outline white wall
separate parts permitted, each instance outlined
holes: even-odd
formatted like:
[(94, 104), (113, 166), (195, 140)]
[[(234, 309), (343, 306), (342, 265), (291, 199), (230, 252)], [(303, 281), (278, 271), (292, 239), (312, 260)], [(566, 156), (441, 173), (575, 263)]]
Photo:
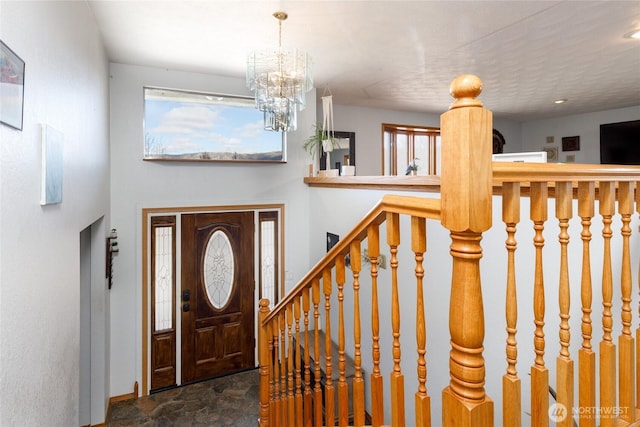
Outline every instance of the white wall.
[[(499, 131), (503, 136), (505, 140), (505, 144), (503, 148), (504, 152), (508, 153), (524, 151), (522, 145), (522, 123), (508, 120), (504, 120), (494, 117), (493, 120), (493, 127)], [(491, 108), (486, 106), (485, 108)]]
[(288, 133), (288, 162), (283, 164), (228, 163), (220, 162), (181, 162), (143, 161), (143, 86), (154, 86), (228, 94), (249, 95), (244, 79), (232, 78), (118, 64), (111, 64), (111, 98), (112, 226), (118, 229), (120, 251), (114, 262), (114, 282), (111, 294), (111, 395), (131, 393), (135, 381), (142, 382), (141, 330), (141, 310), (142, 274), (141, 209), (152, 207), (235, 205), (264, 203), (284, 203), (286, 287), (292, 287), (309, 268), (307, 238), (309, 227), (309, 191), (302, 178), (307, 174), (309, 160), (301, 143), (307, 136), (315, 117), (315, 94), (310, 92), (308, 107), (298, 114), (298, 132)]
[[(521, 123), (494, 117), (494, 127), (502, 133), (506, 142), (504, 153), (538, 151), (550, 147), (558, 147), (559, 157), (558, 161), (565, 162), (567, 154), (575, 154), (575, 163), (600, 163), (599, 134), (601, 124), (627, 121), (640, 119), (640, 106), (570, 116), (564, 116), (551, 119), (528, 121)], [(340, 105), (334, 105), (335, 130), (356, 132), (356, 175), (381, 175), (382, 153), (380, 127), (382, 123), (389, 123), (439, 127), (440, 115), (377, 109)], [(580, 135), (580, 151), (572, 152), (561, 152), (561, 137)], [(317, 121), (322, 122), (321, 103), (317, 108)], [(555, 141), (551, 144), (546, 143), (546, 136), (553, 136)]]
[[(440, 115), (412, 112), (408, 112), (340, 105), (334, 104), (334, 113), (335, 131), (341, 131), (356, 132), (356, 175), (369, 176), (382, 174), (382, 144), (381, 125), (385, 123), (435, 127), (440, 127)], [(521, 123), (505, 120), (495, 120), (495, 126), (503, 135), (507, 142), (504, 148), (506, 152), (514, 152), (521, 151)], [(322, 107), (321, 102), (317, 105), (317, 121), (322, 124)]]
[[(632, 107), (603, 111), (594, 113), (566, 116), (550, 119), (524, 122), (522, 126), (522, 143), (523, 151), (537, 151), (547, 147), (558, 147), (559, 162), (566, 162), (566, 155), (575, 155), (575, 163), (600, 163), (600, 124), (623, 122), (640, 119), (640, 105)], [(562, 152), (561, 138), (570, 136), (580, 136), (580, 151)], [(546, 143), (546, 136), (554, 136), (554, 143)]]
[[(92, 16), (85, 2), (41, 2), (1, 1), (0, 6), (0, 38), (26, 62), (24, 114), (24, 129), (19, 131), (0, 124), (0, 213), (0, 266), (0, 426), (73, 426), (79, 423), (80, 259), (80, 232), (109, 211), (108, 100), (108, 61)], [(63, 177), (63, 199), (62, 204), (40, 207), (41, 124), (48, 124), (64, 134)], [(99, 292), (105, 292), (103, 282), (95, 284)]]
[(91, 385), (91, 425), (97, 425), (105, 421), (107, 405), (110, 396), (109, 375), (109, 366), (107, 362), (109, 357), (109, 317), (110, 309), (109, 305), (110, 295), (105, 284), (105, 235), (109, 233), (109, 228), (105, 225), (106, 220), (104, 216), (91, 224), (91, 310), (91, 322), (89, 326), (91, 331)]

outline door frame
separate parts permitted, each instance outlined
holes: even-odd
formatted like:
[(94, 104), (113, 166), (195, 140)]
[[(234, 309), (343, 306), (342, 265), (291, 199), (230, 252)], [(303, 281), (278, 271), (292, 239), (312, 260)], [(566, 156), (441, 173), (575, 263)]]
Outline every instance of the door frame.
[[(284, 228), (285, 220), (285, 207), (283, 203), (275, 203), (271, 204), (256, 204), (207, 206), (169, 207), (141, 208), (142, 232), (142, 276), (141, 284), (142, 288), (141, 309), (142, 330), (141, 335), (142, 378), (141, 396), (149, 395), (151, 369), (149, 344), (151, 329), (151, 303), (150, 298), (151, 292), (151, 262), (150, 258), (151, 242), (150, 227), (151, 229), (151, 216), (168, 215), (177, 215), (195, 213), (209, 213), (240, 211), (253, 211), (257, 221), (257, 212), (268, 210), (279, 210), (279, 267), (281, 274), (279, 288), (280, 296), (284, 293), (285, 251)], [(254, 325), (256, 326), (255, 335), (257, 337), (258, 302), (259, 292), (254, 292), (255, 298)], [(254, 273), (256, 286), (258, 286), (260, 270), (256, 267)], [(258, 260), (258, 244), (254, 249), (256, 264)], [(259, 227), (255, 226), (254, 234), (259, 232)], [(256, 352), (255, 360), (258, 361)], [(180, 378), (175, 378), (178, 383)], [(181, 261), (177, 259), (177, 264)], [(179, 288), (179, 282), (176, 287)]]

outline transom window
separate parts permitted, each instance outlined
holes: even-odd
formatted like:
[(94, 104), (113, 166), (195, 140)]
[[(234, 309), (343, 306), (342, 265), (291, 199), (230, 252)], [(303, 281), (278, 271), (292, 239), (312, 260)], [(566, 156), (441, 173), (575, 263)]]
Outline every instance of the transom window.
[(263, 113), (256, 109), (253, 98), (218, 94), (145, 87), (144, 92), (144, 160), (151, 160), (248, 162), (286, 162), (286, 132), (266, 132), (263, 127)]

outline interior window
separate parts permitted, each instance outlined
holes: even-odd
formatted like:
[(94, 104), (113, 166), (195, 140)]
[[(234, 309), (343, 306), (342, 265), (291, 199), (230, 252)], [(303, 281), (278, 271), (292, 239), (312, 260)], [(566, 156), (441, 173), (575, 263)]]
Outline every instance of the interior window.
[(440, 128), (389, 124), (382, 124), (383, 175), (407, 175), (411, 174), (424, 175), (438, 175), (440, 170)]

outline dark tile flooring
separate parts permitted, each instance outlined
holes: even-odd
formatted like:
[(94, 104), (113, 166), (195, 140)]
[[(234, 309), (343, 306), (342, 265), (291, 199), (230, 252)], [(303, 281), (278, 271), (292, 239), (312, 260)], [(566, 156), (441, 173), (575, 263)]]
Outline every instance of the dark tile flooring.
[(180, 427), (184, 426), (239, 427), (256, 427), (258, 422), (259, 404), (259, 371), (255, 369), (244, 372), (160, 392), (144, 397), (117, 402), (111, 405), (106, 425), (110, 427), (135, 426), (155, 427), (163, 426)]

